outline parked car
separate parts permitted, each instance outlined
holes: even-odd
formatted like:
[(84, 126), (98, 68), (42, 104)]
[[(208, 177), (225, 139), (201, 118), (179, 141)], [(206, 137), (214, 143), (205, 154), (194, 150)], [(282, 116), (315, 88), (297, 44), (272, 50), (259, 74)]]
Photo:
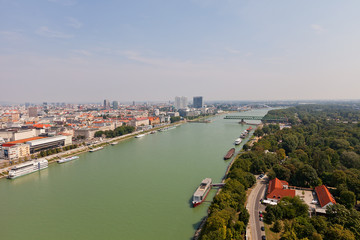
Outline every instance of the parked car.
[(263, 217), (263, 215), (261, 214), (258, 216)]
[(263, 221), (263, 218), (261, 217), (258, 219), (261, 221)]
[(261, 231), (265, 231), (265, 229), (263, 225), (261, 228)]
[(262, 214), (262, 211), (259, 211), (259, 214)]
[(263, 235), (262, 238), (262, 240), (266, 240), (266, 236)]

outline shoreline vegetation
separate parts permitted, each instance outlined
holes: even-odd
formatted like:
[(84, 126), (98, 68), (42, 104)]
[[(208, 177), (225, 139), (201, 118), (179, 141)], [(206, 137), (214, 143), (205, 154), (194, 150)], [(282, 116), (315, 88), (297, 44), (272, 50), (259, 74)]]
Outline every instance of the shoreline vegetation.
[(252, 146), (247, 143), (242, 148), (246, 151), (239, 154), (228, 174), (224, 188), (214, 199), (210, 206), (208, 218), (198, 239), (212, 240), (219, 239), (243, 239), (246, 225), (248, 224), (249, 214), (244, 208), (246, 192), (253, 184), (253, 174), (267, 173), (270, 179), (277, 178), (288, 181), (291, 186), (311, 188), (325, 184), (335, 199), (337, 203), (326, 208), (326, 215), (318, 216), (313, 213), (309, 217), (309, 206), (297, 196), (293, 198), (287, 197), (282, 198), (276, 206), (267, 206), (264, 215), (267, 239), (273, 240), (278, 239), (282, 240), (299, 239), (320, 240), (324, 239), (331, 240), (345, 239), (350, 240), (360, 239), (360, 214), (356, 205), (360, 199), (360, 111), (355, 106), (347, 105), (301, 105), (284, 109), (268, 111), (268, 116), (280, 116), (288, 118), (290, 125), (282, 129), (276, 124), (266, 124), (261, 128), (256, 129), (253, 135), (259, 138)]

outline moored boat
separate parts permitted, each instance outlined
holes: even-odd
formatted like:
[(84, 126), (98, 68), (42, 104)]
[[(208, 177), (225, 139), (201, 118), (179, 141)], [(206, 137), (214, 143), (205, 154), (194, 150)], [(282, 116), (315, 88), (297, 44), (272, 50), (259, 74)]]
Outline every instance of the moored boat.
[(136, 136), (134, 137), (136, 138), (140, 138), (145, 136), (145, 134), (140, 134)]
[(228, 159), (232, 158), (235, 152), (235, 148), (231, 148), (224, 157), (224, 160), (228, 160)]
[(196, 190), (193, 195), (193, 202), (192, 200), (193, 207), (195, 207), (201, 204), (206, 198), (206, 197), (211, 189), (212, 179), (210, 178), (205, 178), (201, 183), (200, 185)]
[(57, 161), (57, 163), (63, 163), (71, 161), (79, 158), (79, 156), (72, 156), (74, 157), (63, 158)]
[(48, 161), (44, 159), (40, 160), (31, 161), (17, 165), (10, 169), (8, 177), (10, 179), (12, 179), (29, 174), (34, 172), (39, 171), (48, 167)]
[(241, 144), (242, 140), (241, 138), (237, 138), (235, 141), (235, 145), (237, 145)]
[(113, 145), (113, 146), (119, 143), (117, 142), (112, 142), (111, 145)]
[(240, 138), (242, 138), (242, 139), (246, 138), (247, 134), (248, 136), (248, 131), (247, 130), (243, 130), (245, 131), (241, 133)]
[(253, 129), (252, 128), (251, 126), (245, 131), (249, 132)]
[(89, 151), (89, 152), (93, 152), (103, 149), (103, 147), (97, 147), (99, 148), (94, 148), (90, 150)]

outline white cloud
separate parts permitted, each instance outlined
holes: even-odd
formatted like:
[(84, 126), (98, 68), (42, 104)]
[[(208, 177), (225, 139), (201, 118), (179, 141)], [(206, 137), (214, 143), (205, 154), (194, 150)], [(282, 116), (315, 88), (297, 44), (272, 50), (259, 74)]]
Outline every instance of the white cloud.
[(317, 33), (319, 34), (325, 31), (325, 29), (320, 25), (316, 24), (312, 24), (310, 27)]
[(72, 27), (77, 29), (81, 28), (83, 24), (78, 20), (72, 17), (68, 17), (66, 18), (68, 21), (68, 25)]
[(73, 36), (62, 32), (56, 31), (54, 31), (50, 29), (46, 26), (41, 26), (36, 32), (37, 34), (45, 37), (54, 38), (61, 38), (65, 39), (72, 38)]

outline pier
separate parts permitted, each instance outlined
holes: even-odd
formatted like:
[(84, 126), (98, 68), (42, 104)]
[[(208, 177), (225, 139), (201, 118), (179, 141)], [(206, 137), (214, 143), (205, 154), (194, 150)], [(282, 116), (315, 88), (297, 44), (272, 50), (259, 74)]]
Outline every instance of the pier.
[(215, 188), (221, 188), (226, 184), (224, 183), (213, 183), (211, 186)]

